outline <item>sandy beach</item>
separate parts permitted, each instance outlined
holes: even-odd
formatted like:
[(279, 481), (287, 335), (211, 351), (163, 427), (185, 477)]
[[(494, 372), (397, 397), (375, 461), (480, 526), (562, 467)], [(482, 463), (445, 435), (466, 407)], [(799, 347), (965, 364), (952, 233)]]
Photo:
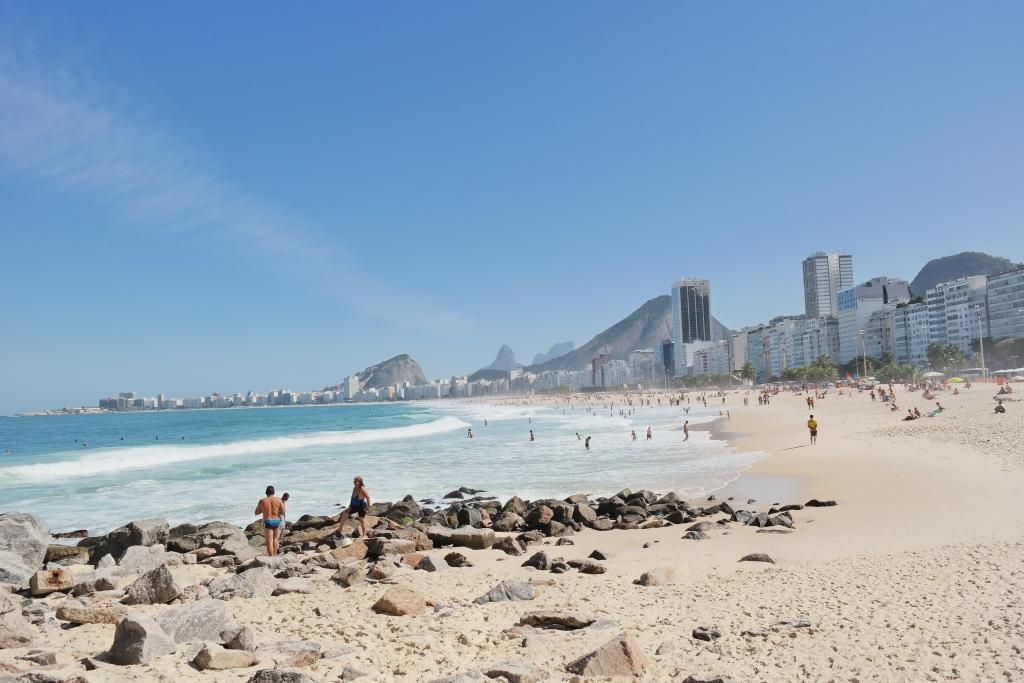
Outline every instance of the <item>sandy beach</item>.
[[(808, 445), (804, 395), (777, 395), (768, 406), (742, 406), (742, 394), (729, 394), (730, 414), (713, 428), (740, 449), (771, 453), (714, 498), (754, 512), (811, 499), (836, 500), (835, 507), (807, 507), (793, 512), (794, 529), (786, 534), (734, 524), (708, 530), (708, 540), (684, 540), (685, 526), (603, 531), (586, 529), (569, 537), (574, 544), (556, 547), (553, 537), (515, 557), (494, 549), (456, 548), (474, 565), (429, 572), (402, 566), (382, 582), (363, 581), (342, 589), (324, 568), (307, 576), (313, 592), (227, 600), (236, 623), (252, 628), (263, 650), (280, 641), (314, 641), (326, 655), (299, 669), (313, 681), (359, 680), (380, 681), (484, 680), (485, 671), (512, 681), (580, 680), (565, 665), (627, 632), (646, 660), (635, 673), (639, 680), (713, 680), (716, 675), (736, 681), (1024, 681), (1024, 506), (1018, 501), (1024, 480), (1024, 410), (1014, 401), (1005, 415), (993, 415), (992, 385), (977, 385), (955, 397), (946, 391), (938, 396), (946, 410), (936, 417), (902, 423), (906, 407), (930, 408), (934, 403), (896, 391), (902, 411), (895, 414), (863, 393), (830, 394), (813, 408), (821, 429), (817, 445)], [(112, 681), (247, 681), (269, 661), (245, 668), (200, 671), (191, 662), (201, 644), (187, 643), (144, 664), (85, 669), (80, 660), (106, 652), (115, 634), (112, 623), (60, 628), (59, 623), (33, 628), (32, 648), (56, 653), (56, 663), (39, 667), (20, 659), (31, 647), (0, 649), (0, 681), (36, 670), (59, 680)], [(552, 573), (520, 565), (540, 548), (571, 561), (602, 550), (604, 574)], [(389, 616), (370, 608), (393, 585), (409, 586), (426, 597), (429, 608), (417, 616)], [(533, 584), (536, 598), (476, 605), (473, 600), (506, 579)], [(519, 626), (531, 611), (581, 615), (591, 625), (570, 631)], [(203, 565), (170, 566), (177, 582), (191, 585), (225, 574), (225, 570)], [(665, 585), (636, 585), (644, 571), (672, 568)], [(749, 553), (766, 553), (775, 563), (737, 561)], [(692, 635), (701, 626), (721, 635), (707, 642)], [(158, 614), (164, 605), (138, 605), (138, 612)], [(55, 592), (44, 600), (56, 607), (67, 598)], [(136, 579), (119, 578), (119, 589)]]

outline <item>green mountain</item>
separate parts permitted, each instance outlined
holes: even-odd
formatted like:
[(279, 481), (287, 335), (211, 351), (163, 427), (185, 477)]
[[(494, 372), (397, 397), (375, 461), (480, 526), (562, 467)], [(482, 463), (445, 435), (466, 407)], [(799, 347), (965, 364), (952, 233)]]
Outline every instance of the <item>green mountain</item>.
[(484, 379), (492, 381), (502, 379), (507, 379), (509, 376), (509, 372), (507, 371), (490, 368), (483, 368), (468, 376), (468, 381), (476, 381)]
[(427, 384), (426, 378), (419, 364), (407, 354), (401, 354), (365, 369), (357, 375), (359, 379), (361, 387), (372, 388), (385, 388), (389, 386), (399, 386), (406, 382), (415, 385)]
[[(542, 363), (529, 366), (527, 370), (533, 372), (560, 369), (581, 369), (588, 367), (593, 357), (606, 347), (613, 359), (625, 359), (632, 350), (648, 348), (660, 350), (662, 341), (672, 336), (671, 296), (663, 295), (649, 300), (624, 319), (598, 334), (584, 345), (557, 358)], [(731, 335), (731, 331), (712, 317), (712, 339), (724, 339)]]
[(923, 296), (928, 289), (934, 288), (937, 284), (965, 277), (991, 274), (1012, 268), (1015, 264), (1008, 259), (979, 252), (963, 252), (958, 254), (930, 260), (920, 271), (911, 283), (911, 290), (914, 295)]

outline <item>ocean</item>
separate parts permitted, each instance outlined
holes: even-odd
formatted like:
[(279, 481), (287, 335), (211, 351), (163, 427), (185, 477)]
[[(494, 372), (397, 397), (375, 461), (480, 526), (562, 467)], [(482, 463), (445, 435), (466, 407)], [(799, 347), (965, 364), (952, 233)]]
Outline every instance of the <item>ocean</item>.
[[(688, 418), (691, 427), (714, 420), (719, 408), (640, 407), (634, 415), (619, 415), (620, 407), (552, 406), (489, 405), (464, 402), (431, 402), (51, 416), (0, 417), (0, 511), (25, 511), (41, 516), (54, 530), (87, 529), (92, 533), (103, 532), (134, 519), (163, 515), (173, 523), (222, 520), (244, 525), (253, 520), (252, 510), (268, 484), (290, 494), (289, 520), (304, 514), (333, 514), (348, 500), (353, 475), (362, 474), (375, 501), (397, 500), (406, 495), (437, 499), (462, 485), (502, 498), (563, 497), (574, 493), (611, 494), (627, 486), (699, 496), (723, 487), (764, 454), (738, 452), (706, 430), (694, 429), (684, 444), (680, 425)], [(577, 435), (593, 437), (589, 453)], [(632, 443), (629, 431), (636, 430), (639, 441)], [(644, 438), (649, 425), (654, 438)]]

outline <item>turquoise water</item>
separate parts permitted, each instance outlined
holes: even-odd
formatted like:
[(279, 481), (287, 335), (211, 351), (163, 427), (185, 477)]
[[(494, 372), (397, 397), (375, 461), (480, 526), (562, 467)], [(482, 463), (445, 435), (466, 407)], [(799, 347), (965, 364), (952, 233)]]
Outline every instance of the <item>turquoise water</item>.
[[(580, 493), (607, 494), (626, 486), (697, 495), (725, 486), (762, 454), (736, 453), (726, 443), (711, 439), (709, 432), (693, 431), (685, 444), (680, 429), (684, 418), (693, 426), (718, 414), (716, 409), (642, 408), (634, 415), (618, 415), (618, 408), (548, 407), (434, 402), (419, 404), (407, 403), (0, 418), (0, 511), (20, 510), (39, 515), (55, 529), (86, 528), (95, 533), (141, 517), (166, 516), (173, 522), (223, 520), (246, 524), (266, 484), (291, 493), (290, 519), (305, 513), (332, 513), (348, 498), (353, 474), (362, 474), (376, 500), (395, 500), (406, 494), (437, 498), (462, 484), (504, 498), (514, 494), (527, 498)], [(592, 436), (591, 452), (585, 451), (576, 433)], [(654, 439), (645, 440), (647, 426), (654, 429)], [(637, 430), (638, 442), (631, 442), (629, 430)], [(537, 440), (529, 442), (529, 429), (533, 429)]]

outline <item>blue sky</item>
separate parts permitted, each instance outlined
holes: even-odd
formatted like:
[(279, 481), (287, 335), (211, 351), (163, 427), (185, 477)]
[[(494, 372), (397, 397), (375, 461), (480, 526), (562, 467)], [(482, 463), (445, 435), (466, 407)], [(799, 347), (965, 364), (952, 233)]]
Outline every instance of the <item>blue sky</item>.
[(468, 372), (489, 362), (504, 342), (526, 360), (558, 340), (584, 341), (687, 274), (711, 278), (714, 314), (733, 328), (802, 309), (800, 260), (819, 248), (851, 251), (858, 280), (881, 274), (912, 277), (928, 259), (970, 249), (1024, 260), (1024, 47), (1021, 3), (433, 3), (177, 4), (0, 2), (0, 413), (95, 401), (118, 390), (184, 395), (279, 387), (314, 389), (391, 355), (408, 351), (432, 377)]

